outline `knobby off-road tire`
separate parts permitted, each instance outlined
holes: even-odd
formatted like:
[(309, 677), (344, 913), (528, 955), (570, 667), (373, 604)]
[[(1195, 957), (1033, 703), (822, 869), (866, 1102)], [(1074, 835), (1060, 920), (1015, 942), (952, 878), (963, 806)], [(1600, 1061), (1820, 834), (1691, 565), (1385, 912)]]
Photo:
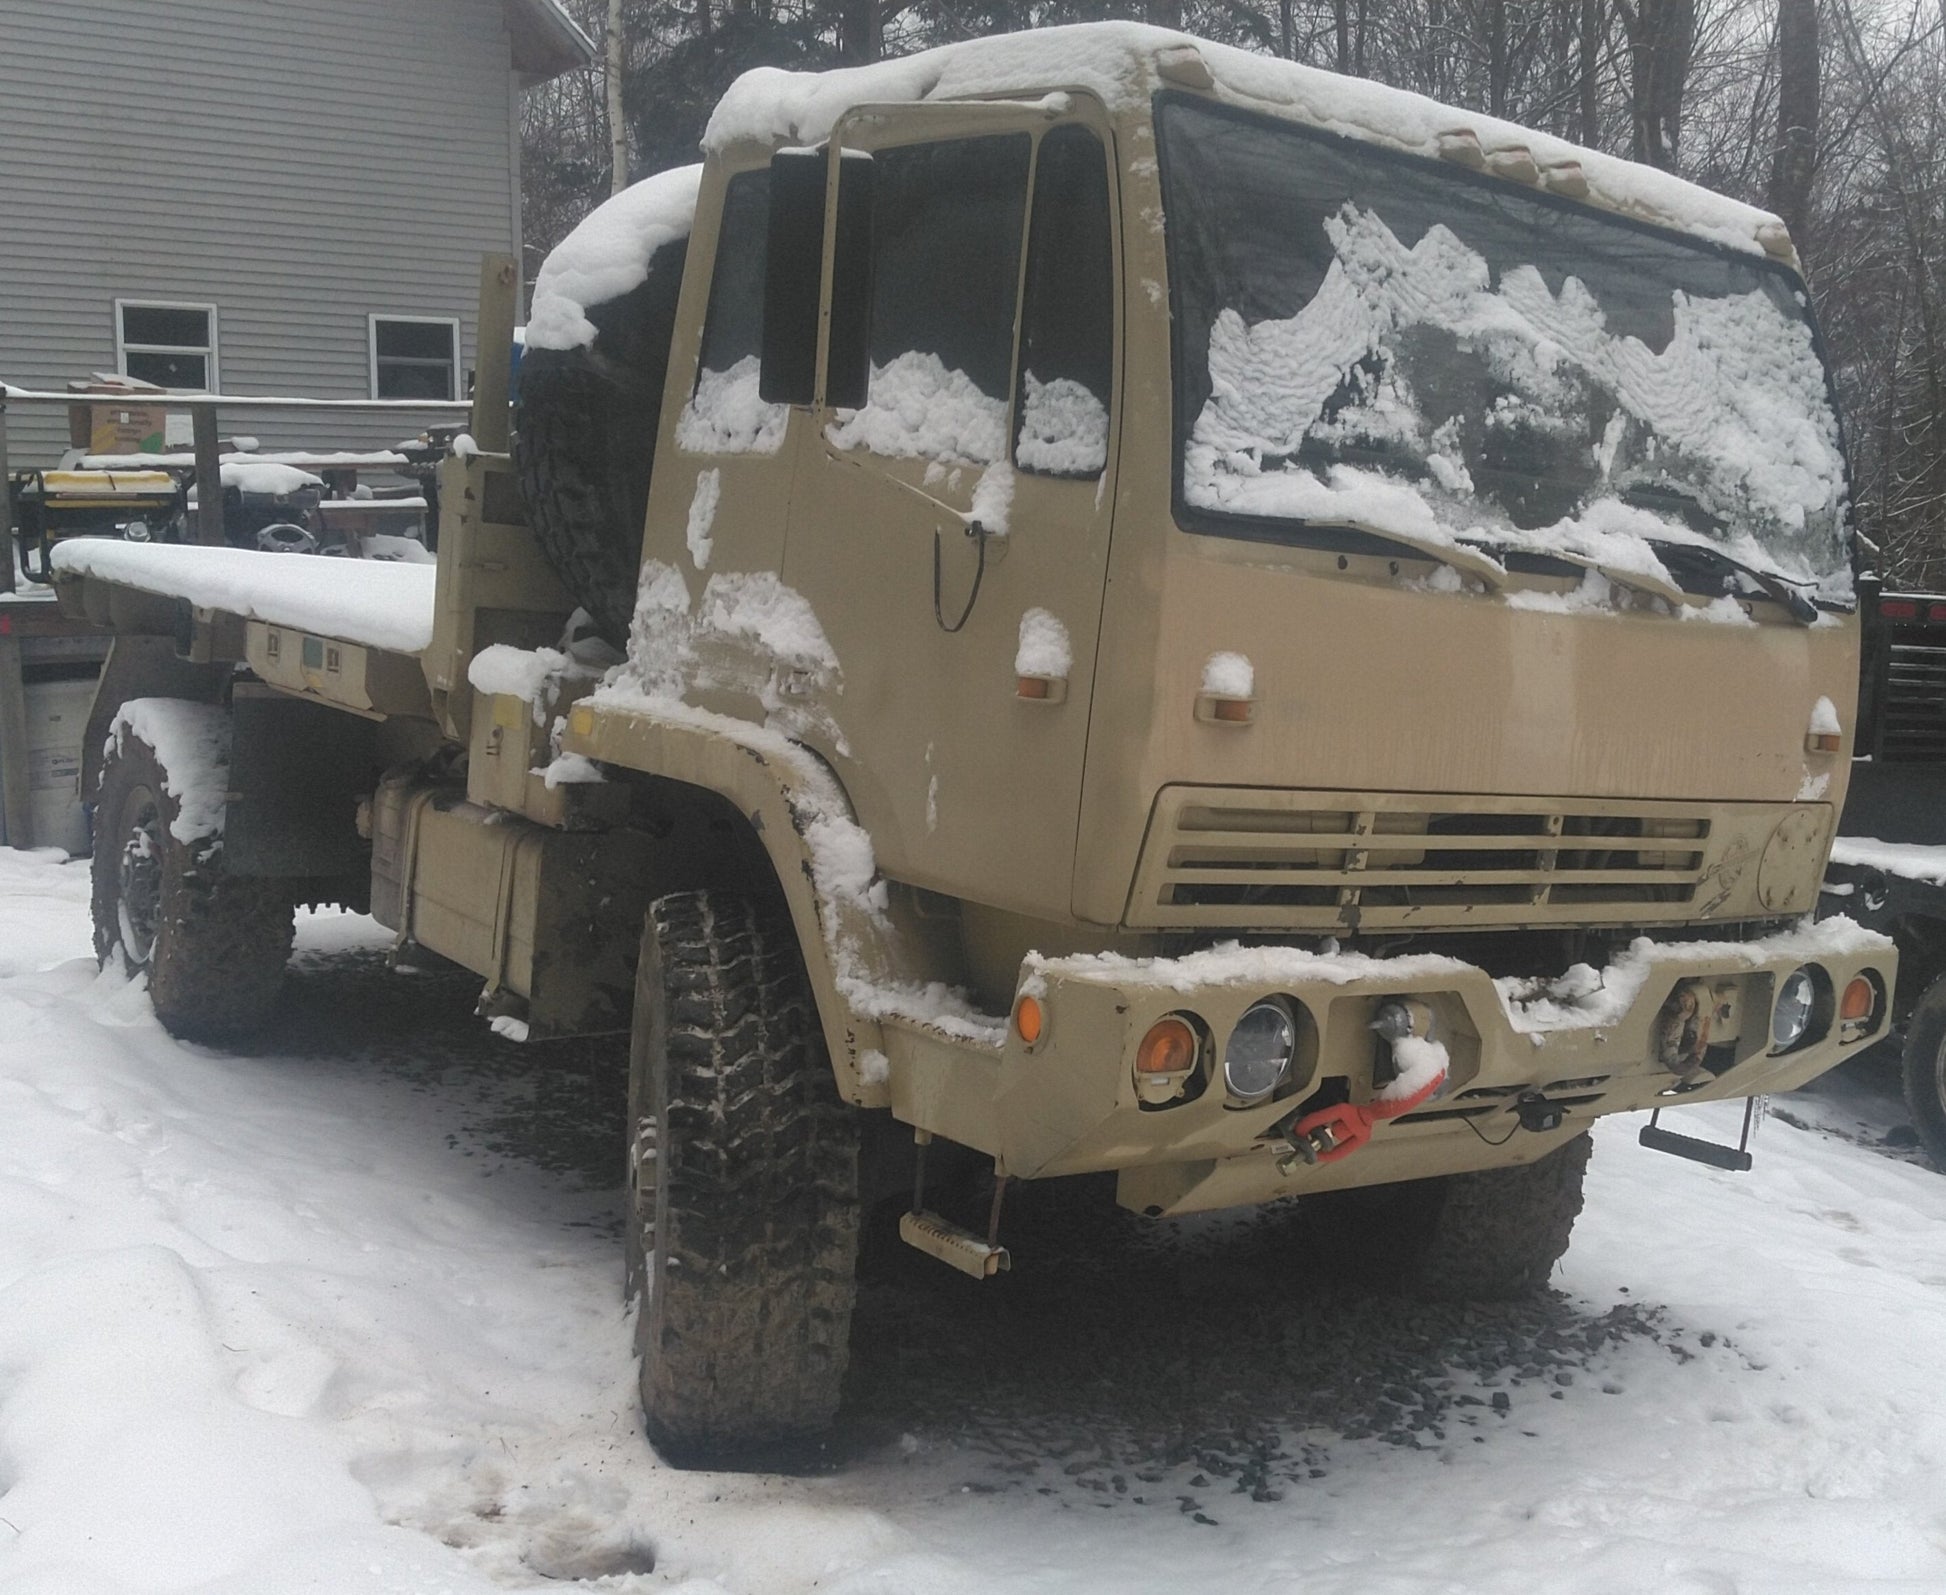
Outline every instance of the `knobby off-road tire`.
[(1935, 978), (1919, 997), (1908, 1018), (1901, 1063), (1905, 1097), (1921, 1143), (1936, 1166), (1946, 1170), (1946, 974)]
[(847, 1359), (859, 1234), (859, 1115), (839, 1099), (790, 919), (782, 907), (716, 891), (676, 893), (651, 904), (638, 971), (630, 1082), (630, 1282), (648, 1287), (638, 1320), (642, 1404), (649, 1436), (664, 1459), (679, 1465), (793, 1465), (806, 1459), (834, 1418)]
[[(131, 974), (146, 974), (153, 1008), (163, 1027), (180, 1039), (214, 1042), (238, 1039), (261, 1027), (273, 1013), (293, 940), (294, 905), (279, 881), (231, 877), (222, 872), (220, 839), (206, 835), (184, 840), (174, 833), (182, 813), (187, 772), (172, 781), (154, 746), (125, 725), (104, 766), (98, 796), (91, 876), (95, 953), (104, 966), (117, 959)], [(181, 703), (175, 711), (226, 720), (223, 710)]]
[(656, 251), (648, 264), (648, 277), (636, 288), (586, 312), (597, 331), (591, 346), (569, 350), (528, 348), (520, 363), (513, 458), (533, 530), (544, 554), (572, 598), (588, 611), (609, 643), (625, 647), (637, 593), (648, 495), (685, 246), (678, 243)]
[(1569, 1243), (1573, 1225), (1583, 1205), (1583, 1183), (1592, 1145), (1585, 1133), (1534, 1163), (1326, 1194), (1299, 1204), (1310, 1209), (1308, 1232), (1315, 1248), (1346, 1272), (1365, 1280), (1404, 1287), (1425, 1298), (1506, 1302), (1540, 1292)]

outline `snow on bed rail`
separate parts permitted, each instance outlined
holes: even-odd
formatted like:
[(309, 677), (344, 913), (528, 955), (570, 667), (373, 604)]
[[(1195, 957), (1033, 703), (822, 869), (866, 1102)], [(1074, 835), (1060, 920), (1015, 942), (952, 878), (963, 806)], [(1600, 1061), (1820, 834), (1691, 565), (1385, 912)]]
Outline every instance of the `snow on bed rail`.
[(195, 605), (376, 648), (415, 654), (429, 645), (432, 635), (436, 566), (268, 553), (227, 548), (129, 543), (105, 539), (73, 539), (55, 547), (51, 564), (61, 574), (86, 576), (166, 597), (181, 598)]
[(1218, 99), (1262, 107), (1308, 125), (1422, 156), (1437, 157), (1443, 135), (1470, 129), (1485, 151), (1524, 146), (1541, 168), (1578, 163), (1594, 201), (1613, 209), (1644, 216), (1747, 252), (1763, 254), (1758, 230), (1777, 223), (1774, 215), (1657, 170), (1578, 146), (1538, 131), (1445, 105), (1414, 93), (1141, 24), (1114, 22), (1050, 28), (963, 41), (892, 61), (825, 72), (795, 72), (766, 67), (747, 72), (732, 85), (711, 115), (702, 144), (712, 154), (742, 141), (814, 145), (826, 138), (842, 114), (855, 105), (1037, 94), (1057, 86), (1091, 92), (1113, 110), (1132, 109), (1162, 85), (1154, 66), (1161, 51), (1190, 45), (1211, 70)]

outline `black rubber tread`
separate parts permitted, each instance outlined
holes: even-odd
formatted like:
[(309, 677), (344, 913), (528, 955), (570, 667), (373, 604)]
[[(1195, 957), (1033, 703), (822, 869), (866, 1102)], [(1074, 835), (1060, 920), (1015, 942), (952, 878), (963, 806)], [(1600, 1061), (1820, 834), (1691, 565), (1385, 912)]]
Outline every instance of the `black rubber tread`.
[(1565, 1252), (1583, 1203), (1583, 1182), (1593, 1143), (1585, 1133), (1533, 1163), (1329, 1193), (1299, 1202), (1307, 1248), (1322, 1267), (1353, 1278), (1408, 1289), (1425, 1298), (1509, 1302), (1543, 1290), (1555, 1264)]
[(619, 384), (594, 366), (583, 351), (534, 350), (523, 356), (514, 459), (531, 526), (545, 556), (575, 602), (586, 609), (610, 643), (625, 646), (635, 600), (659, 406), (656, 395)]
[[(206, 837), (186, 844), (171, 833), (180, 805), (167, 791), (166, 773), (155, 750), (126, 727), (104, 763), (97, 803), (95, 848), (91, 864), (94, 941), (99, 963), (119, 957), (131, 973), (146, 973), (152, 1006), (162, 1026), (179, 1039), (218, 1043), (243, 1038), (261, 1028), (274, 1013), (294, 936), (294, 905), (288, 889), (279, 881), (229, 876), (222, 872), (220, 844)], [(161, 813), (162, 846), (159, 913), (153, 944), (146, 959), (137, 959), (123, 943), (121, 910), (121, 858), (127, 836), (131, 798), (142, 790), (154, 795)]]
[(839, 1099), (791, 922), (785, 909), (724, 891), (674, 893), (651, 904), (640, 959), (631, 1065), (631, 1276), (649, 1288), (638, 1322), (642, 1405), (650, 1438), (663, 1458), (679, 1466), (796, 1465), (814, 1448), (834, 1419), (846, 1364), (860, 1228), (858, 1114)]
[(518, 372), (513, 461), (536, 539), (573, 600), (587, 610), (609, 643), (625, 647), (637, 592), (646, 510), (664, 386), (686, 253), (686, 240), (666, 244), (651, 255), (638, 286), (585, 312), (595, 331), (591, 345), (565, 351), (533, 347), (524, 351)]
[(1422, 1294), (1448, 1299), (1514, 1300), (1543, 1290), (1555, 1264), (1568, 1248), (1573, 1226), (1582, 1208), (1585, 1173), (1592, 1150), (1592, 1139), (1584, 1133), (1536, 1162), (1446, 1177), (1432, 1243), (1420, 1258), (1416, 1280)]
[(1946, 1054), (1946, 975), (1940, 975), (1927, 985), (1908, 1015), (1901, 1067), (1905, 1097), (1919, 1140), (1936, 1166), (1946, 1170), (1946, 1080), (1941, 1080)]

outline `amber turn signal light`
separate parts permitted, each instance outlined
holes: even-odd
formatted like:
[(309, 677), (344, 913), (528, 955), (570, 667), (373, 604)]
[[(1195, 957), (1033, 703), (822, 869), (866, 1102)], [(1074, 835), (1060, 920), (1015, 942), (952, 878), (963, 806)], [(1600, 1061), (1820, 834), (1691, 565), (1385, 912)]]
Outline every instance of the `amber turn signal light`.
[(1030, 1046), (1036, 1044), (1044, 1034), (1046, 1017), (1042, 1003), (1034, 995), (1022, 995), (1017, 1001), (1014, 1012), (1015, 1027), (1023, 1042)]
[(1806, 735), (1806, 750), (1815, 753), (1837, 753), (1841, 746), (1841, 737), (1839, 733), (1827, 732), (1813, 732)]
[(1840, 1001), (1840, 1019), (1846, 1021), (1861, 1021), (1872, 1017), (1877, 1004), (1877, 992), (1871, 980), (1862, 974), (1854, 977), (1845, 987)]
[(1139, 1074), (1174, 1074), (1186, 1072), (1193, 1067), (1198, 1048), (1196, 1033), (1183, 1018), (1171, 1015), (1157, 1021), (1142, 1038), (1136, 1057), (1136, 1069)]

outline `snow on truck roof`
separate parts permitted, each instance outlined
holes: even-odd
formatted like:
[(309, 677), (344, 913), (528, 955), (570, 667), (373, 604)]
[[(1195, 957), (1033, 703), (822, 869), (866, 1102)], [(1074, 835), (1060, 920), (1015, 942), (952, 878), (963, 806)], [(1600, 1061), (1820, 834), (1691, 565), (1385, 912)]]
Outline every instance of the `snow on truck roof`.
[[(1114, 22), (1075, 25), (972, 39), (872, 65), (816, 72), (758, 68), (740, 75), (716, 106), (703, 137), (703, 150), (713, 155), (739, 144), (798, 145), (822, 142), (847, 110), (859, 105), (991, 98), (1067, 89), (1091, 92), (1113, 110), (1142, 103), (1165, 83), (1159, 62), (1193, 53), (1208, 70), (1216, 99), (1268, 111), (1311, 127), (1420, 156), (1437, 157), (1457, 144), (1493, 169), (1496, 156), (1524, 150), (1541, 175), (1577, 170), (1591, 203), (1753, 254), (1786, 253), (1783, 223), (1767, 212), (1651, 168), (1488, 116), (1459, 110), (1415, 93), (1139, 24)], [(644, 280), (653, 251), (690, 234), (703, 168), (694, 164), (647, 177), (597, 207), (548, 255), (537, 276), (526, 339), (529, 348), (570, 349), (591, 343), (596, 332), (585, 311), (629, 291)]]
[(1422, 156), (1437, 157), (1453, 135), (1470, 132), (1489, 161), (1495, 151), (1525, 149), (1541, 170), (1578, 163), (1594, 203), (1753, 253), (1766, 252), (1760, 229), (1782, 226), (1773, 215), (1666, 173), (1485, 115), (1451, 107), (1412, 92), (1140, 24), (1104, 22), (998, 35), (946, 45), (904, 58), (818, 73), (759, 67), (740, 76), (718, 103), (702, 139), (705, 153), (718, 153), (737, 143), (814, 144), (826, 138), (846, 109), (866, 104), (984, 98), (1073, 89), (1095, 94), (1113, 111), (1140, 105), (1167, 82), (1161, 64), (1199, 57), (1213, 81), (1210, 92), (1221, 101), (1251, 106), (1321, 129)]
[(68, 540), (54, 548), (50, 562), (58, 573), (88, 577), (189, 603), (356, 644), (399, 652), (418, 653), (431, 643), (435, 600), (435, 565), (266, 553), (244, 549), (127, 543), (116, 540), (89, 538)]

